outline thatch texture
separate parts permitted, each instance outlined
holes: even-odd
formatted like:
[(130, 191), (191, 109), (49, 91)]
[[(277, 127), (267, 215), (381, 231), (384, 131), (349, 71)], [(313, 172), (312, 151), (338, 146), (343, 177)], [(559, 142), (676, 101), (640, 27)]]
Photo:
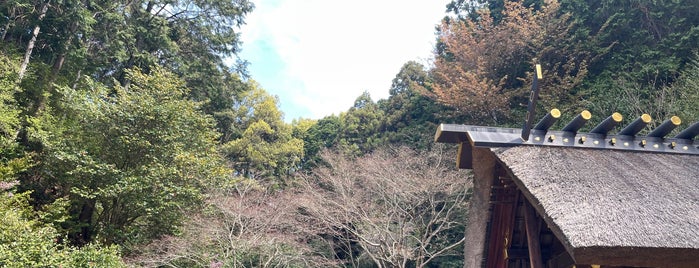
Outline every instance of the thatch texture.
[(578, 263), (660, 267), (691, 267), (699, 263), (699, 156), (672, 154), (659, 154), (605, 150), (520, 146), (507, 149), (502, 148), (492, 149), (500, 162), (510, 170), (518, 186)]

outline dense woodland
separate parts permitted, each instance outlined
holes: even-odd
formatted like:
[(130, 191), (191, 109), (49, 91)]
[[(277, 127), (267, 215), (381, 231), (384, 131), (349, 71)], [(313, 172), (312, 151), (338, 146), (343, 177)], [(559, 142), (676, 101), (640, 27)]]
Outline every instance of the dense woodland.
[(434, 59), (428, 66), (408, 61), (394, 76), (388, 99), (375, 100), (363, 93), (346, 112), (316, 120), (297, 119), (287, 124), (275, 98), (246, 74), (244, 59), (232, 66), (226, 61), (240, 53), (238, 30), (255, 6), (247, 0), (146, 1), (78, 0), (8, 0), (0, 2), (0, 245), (0, 267), (409, 267), (461, 267), (464, 225), (470, 185), (468, 172), (455, 170), (452, 148), (433, 144), (432, 137), (439, 122), (518, 127), (523, 122), (533, 64), (542, 64), (544, 73), (538, 111), (559, 108), (565, 120), (586, 108), (598, 119), (619, 111), (629, 120), (648, 112), (657, 124), (676, 114), (687, 124), (699, 120), (699, 1), (577, 0), (455, 0), (445, 7), (445, 17), (436, 27)]

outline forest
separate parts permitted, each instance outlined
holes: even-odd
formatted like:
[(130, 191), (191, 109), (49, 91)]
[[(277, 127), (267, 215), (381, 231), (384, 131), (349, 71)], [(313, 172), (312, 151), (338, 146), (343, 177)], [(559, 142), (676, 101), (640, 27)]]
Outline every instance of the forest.
[(0, 6), (0, 267), (463, 267), (463, 243), (471, 181), (469, 172), (455, 169), (453, 147), (433, 143), (433, 134), (440, 123), (520, 127), (525, 115), (534, 64), (541, 64), (544, 71), (538, 110), (561, 109), (564, 123), (585, 108), (600, 118), (617, 111), (630, 119), (647, 112), (654, 119), (649, 129), (676, 114), (686, 125), (699, 120), (699, 1), (577, 0), (454, 0), (445, 7), (444, 20), (436, 22), (434, 58), (429, 65), (407, 61), (392, 79), (389, 98), (374, 101), (368, 93), (361, 94), (347, 111), (317, 120), (299, 119), (286, 123), (277, 99), (247, 75), (244, 59), (230, 65), (227, 60), (240, 53), (239, 28), (255, 7), (249, 0), (128, 0), (4, 0)]

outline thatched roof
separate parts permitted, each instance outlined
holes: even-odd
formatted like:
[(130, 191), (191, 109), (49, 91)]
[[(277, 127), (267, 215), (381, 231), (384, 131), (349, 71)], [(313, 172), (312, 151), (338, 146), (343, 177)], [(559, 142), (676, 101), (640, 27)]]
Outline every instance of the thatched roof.
[(563, 243), (577, 263), (599, 264), (602, 259), (609, 265), (624, 265), (662, 267), (670, 261), (676, 265), (689, 267), (699, 259), (699, 156), (691, 155), (627, 152), (620, 151), (530, 146), (492, 149), (499, 160), (512, 174), (516, 183), (544, 220)]

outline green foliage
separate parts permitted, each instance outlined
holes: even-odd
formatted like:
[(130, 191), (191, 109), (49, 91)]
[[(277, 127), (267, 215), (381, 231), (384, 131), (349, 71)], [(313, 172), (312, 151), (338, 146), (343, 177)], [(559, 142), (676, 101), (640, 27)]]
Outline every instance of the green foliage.
[[(124, 67), (128, 68), (136, 66), (146, 68), (162, 63), (179, 70), (177, 66), (191, 62), (201, 67), (206, 66), (206, 71), (214, 71), (222, 62), (223, 57), (231, 56), (239, 50), (237, 28), (243, 24), (245, 15), (253, 10), (253, 4), (248, 1), (229, 1), (209, 0), (192, 2), (170, 1), (102, 1), (69, 0), (50, 3), (45, 19), (38, 21), (36, 12), (46, 1), (4, 1), (0, 6), (2, 13), (8, 15), (0, 18), (3, 36), (2, 41), (15, 42), (21, 47), (25, 46), (27, 34), (37, 25), (43, 30), (39, 38), (36, 54), (37, 58), (47, 63), (63, 57), (65, 61), (60, 61), (61, 66), (53, 66), (59, 69), (66, 67), (73, 72), (84, 70), (86, 74), (96, 74), (100, 77), (116, 72), (123, 74)], [(182, 71), (193, 70), (185, 67)], [(86, 62), (87, 66), (78, 67)], [(64, 62), (69, 64), (63, 67)], [(122, 75), (118, 78), (126, 78)]]
[[(253, 10), (253, 4), (247, 0), (235, 1), (206, 0), (200, 1), (127, 1), (83, 0), (45, 1), (41, 0), (0, 2), (0, 47), (16, 47), (22, 53), (27, 47), (34, 27), (40, 28), (31, 57), (29, 72), (38, 74), (29, 81), (22, 104), (28, 108), (27, 114), (32, 116), (44, 109), (47, 95), (57, 95), (53, 84), (74, 87), (84, 75), (111, 87), (115, 81), (123, 85), (128, 85), (127, 70), (137, 66), (147, 73), (156, 66), (163, 66), (179, 76), (190, 90), (187, 97), (193, 100), (203, 102), (202, 107), (205, 112), (214, 116), (222, 133), (230, 126), (229, 114), (235, 96), (246, 89), (246, 84), (237, 73), (245, 73), (244, 64), (237, 66), (229, 66), (223, 61), (239, 52), (239, 28), (244, 22), (244, 16)], [(48, 10), (44, 19), (38, 20), (38, 12), (44, 5), (48, 5)]]
[(5, 267), (126, 267), (121, 261), (117, 246), (103, 247), (93, 244), (80, 248), (75, 248), (58, 243), (59, 233), (55, 228), (40, 221), (29, 204), (29, 193), (15, 194), (4, 191), (0, 191), (0, 233), (0, 266)]
[(371, 151), (378, 146), (381, 141), (377, 135), (381, 130), (382, 124), (381, 120), (384, 116), (383, 112), (375, 102), (371, 98), (368, 92), (363, 92), (355, 101), (353, 106), (345, 113), (341, 113), (339, 118), (341, 123), (340, 135), (338, 141), (339, 149), (348, 155), (358, 156)]
[(303, 163), (304, 167), (309, 170), (321, 162), (321, 158), (319, 155), (320, 151), (326, 148), (330, 148), (337, 145), (339, 138), (341, 126), (340, 116), (331, 115), (319, 120), (309, 128), (304, 138), (304, 159)]
[(689, 67), (684, 69), (680, 77), (676, 83), (672, 85), (673, 89), (677, 90), (679, 94), (676, 105), (677, 114), (682, 118), (689, 120), (694, 120), (693, 122), (699, 121), (699, 95), (699, 54), (695, 54), (693, 59), (688, 66)]
[(385, 145), (401, 145), (419, 149), (428, 149), (433, 145), (432, 136), (438, 124), (458, 120), (454, 115), (454, 111), (440, 104), (428, 96), (433, 82), (428, 72), (424, 66), (416, 62), (407, 62), (401, 69), (394, 79), (387, 98), (374, 102), (366, 91), (357, 98), (353, 107), (338, 116), (328, 116), (319, 120), (309, 128), (304, 137), (305, 156), (304, 167), (309, 169), (316, 166), (320, 161), (319, 152), (326, 148), (335, 148), (342, 151), (346, 154), (356, 156), (365, 154)]
[(26, 183), (41, 190), (38, 195), (45, 199), (52, 197), (70, 197), (72, 220), (67, 224), (73, 241), (79, 244), (90, 242), (95, 238), (107, 243), (140, 243), (162, 235), (175, 232), (187, 211), (196, 207), (202, 199), (202, 191), (216, 181), (223, 180), (228, 172), (215, 149), (216, 135), (212, 119), (199, 111), (197, 104), (183, 98), (188, 93), (183, 82), (172, 74), (156, 67), (149, 76), (137, 70), (129, 71), (130, 86), (110, 89), (92, 81), (87, 83), (84, 91), (62, 88), (63, 100), (59, 114), (44, 116), (34, 124), (36, 131), (31, 134), (45, 146), (42, 165), (34, 171), (53, 175), (40, 181), (28, 179)]
[(0, 232), (0, 263), (4, 266), (13, 266), (17, 267), (21, 265), (32, 266), (37, 266), (41, 265), (54, 266), (59, 262), (57, 255), (45, 254), (56, 250), (57, 245), (53, 240), (57, 235), (54, 229), (49, 226), (43, 226), (35, 220), (31, 220), (32, 211), (28, 203), (28, 193), (13, 195), (3, 191), (2, 193), (3, 197), (0, 201), (0, 211), (3, 215), (0, 218), (2, 221)]
[(385, 131), (380, 134), (387, 143), (394, 144), (399, 144), (419, 149), (426, 149), (431, 147), (433, 143), (432, 136), (438, 124), (451, 121), (451, 111), (425, 94), (430, 92), (433, 81), (422, 64), (410, 61), (404, 64), (400, 71), (393, 80), (388, 99), (378, 100), (378, 105), (384, 113), (383, 123)]
[(9, 145), (8, 142), (11, 142), (15, 138), (14, 134), (18, 131), (20, 123), (18, 116), (20, 111), (17, 106), (14, 97), (15, 92), (20, 89), (16, 83), (18, 66), (14, 65), (15, 59), (0, 53), (0, 134), (0, 146), (5, 147)]
[[(618, 111), (629, 117), (634, 117), (644, 113), (654, 113), (653, 117), (660, 116), (658, 120), (662, 121), (673, 105), (671, 96), (666, 96), (669, 86), (673, 84), (690, 62), (699, 39), (699, 5), (693, 1), (584, 1), (571, 0), (561, 2), (561, 12), (571, 13), (575, 23), (571, 35), (566, 38), (579, 44), (580, 49), (584, 49), (594, 56), (589, 66), (589, 78), (581, 85), (580, 90), (585, 106), (595, 114), (609, 114)], [(646, 99), (651, 102), (662, 103), (654, 108), (639, 103), (637, 99)], [(641, 107), (653, 109), (638, 112)], [(667, 111), (660, 111), (663, 105)]]
[(27, 168), (30, 164), (28, 158), (23, 156), (17, 140), (21, 125), (19, 116), (21, 111), (14, 98), (14, 94), (20, 90), (17, 84), (17, 73), (18, 67), (12, 62), (19, 62), (1, 52), (0, 54), (0, 183), (8, 182), (15, 179), (15, 175)]
[(285, 123), (277, 104), (278, 100), (255, 85), (253, 85), (251, 90), (244, 93), (234, 107), (236, 122), (230, 126), (235, 127), (231, 140), (223, 145), (223, 150), (232, 162), (235, 170), (240, 174), (248, 178), (263, 180), (270, 179), (276, 183), (283, 183), (287, 176), (299, 168), (304, 150), (303, 140), (294, 136), (294, 130), (291, 125)]
[(69, 255), (66, 259), (63, 264), (59, 265), (59, 267), (73, 267), (77, 268), (100, 267), (112, 267), (116, 268), (123, 267), (127, 267), (127, 265), (123, 263), (119, 253), (119, 247), (114, 245), (110, 246), (99, 246), (93, 243), (82, 247), (78, 249), (74, 249), (70, 251)]
[(699, 103), (699, 66), (696, 55), (687, 65), (673, 84), (668, 84), (664, 81), (654, 81), (648, 84), (636, 82), (633, 78), (627, 77), (618, 78), (613, 81), (614, 85), (611, 89), (616, 98), (612, 100), (603, 99), (591, 104), (593, 108), (607, 113), (618, 112), (628, 116), (628, 120), (633, 120), (633, 117), (646, 113), (650, 115), (655, 120), (650, 124), (651, 128), (676, 115), (680, 117), (684, 123), (689, 124), (696, 122), (699, 117), (699, 109), (696, 104)]

